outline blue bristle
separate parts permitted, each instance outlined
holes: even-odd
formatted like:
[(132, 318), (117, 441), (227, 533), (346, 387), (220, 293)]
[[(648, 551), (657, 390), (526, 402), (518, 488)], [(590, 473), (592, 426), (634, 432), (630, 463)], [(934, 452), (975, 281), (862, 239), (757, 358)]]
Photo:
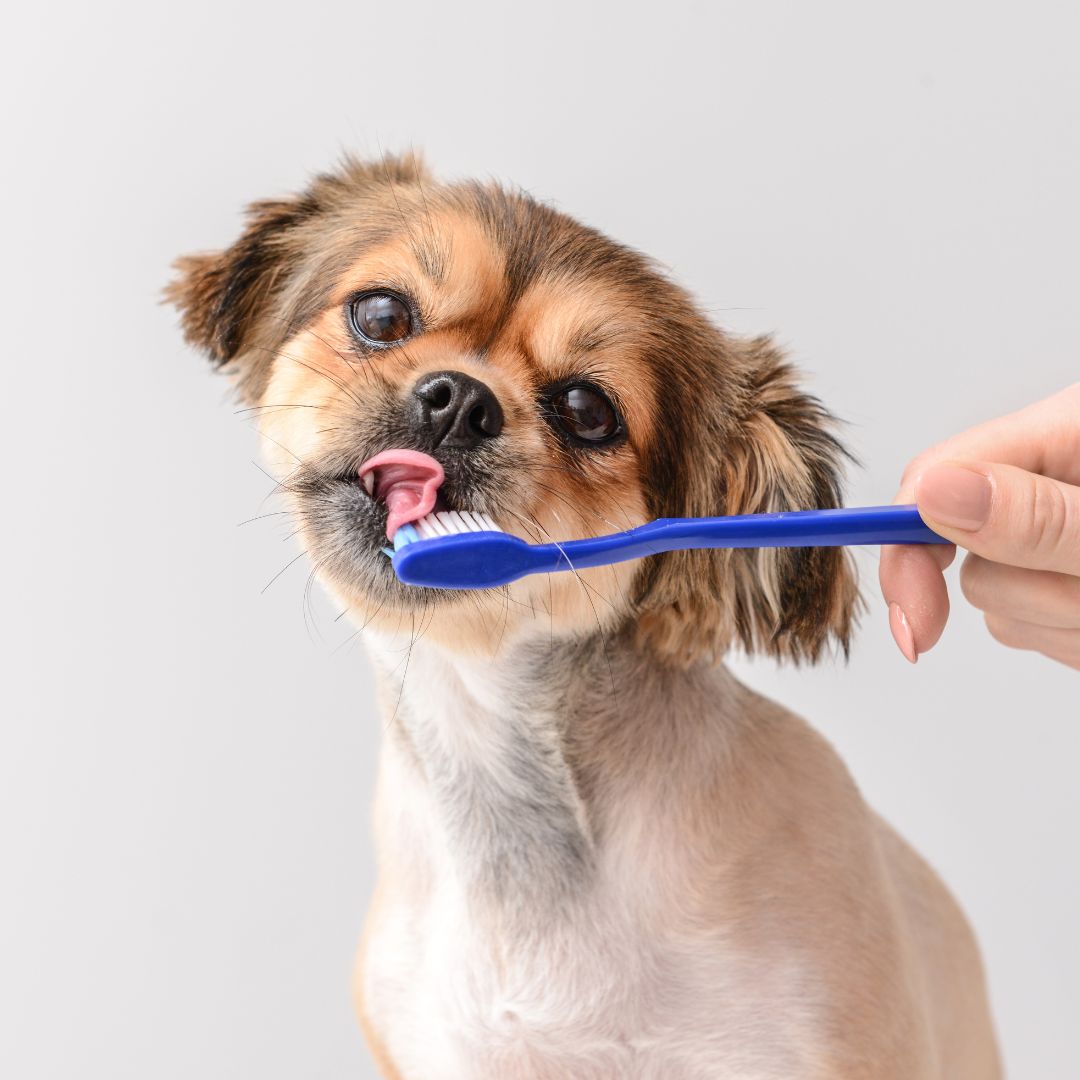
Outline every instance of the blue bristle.
[(399, 550), (407, 544), (419, 541), (419, 535), (413, 526), (408, 523), (399, 527), (394, 536), (392, 541), (394, 550)]

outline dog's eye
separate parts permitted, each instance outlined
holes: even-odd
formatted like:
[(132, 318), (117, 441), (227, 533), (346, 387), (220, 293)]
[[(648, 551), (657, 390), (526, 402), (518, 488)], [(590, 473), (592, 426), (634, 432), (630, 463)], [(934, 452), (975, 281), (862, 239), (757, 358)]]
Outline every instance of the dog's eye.
[(557, 426), (574, 439), (586, 443), (597, 444), (610, 441), (622, 432), (622, 425), (619, 415), (610, 399), (596, 387), (589, 385), (576, 385), (562, 389), (551, 397), (552, 417)]
[(373, 343), (386, 344), (402, 341), (412, 333), (412, 315), (408, 305), (400, 298), (390, 293), (377, 293), (362, 296), (351, 302), (350, 309), (350, 319), (355, 330), (361, 337)]

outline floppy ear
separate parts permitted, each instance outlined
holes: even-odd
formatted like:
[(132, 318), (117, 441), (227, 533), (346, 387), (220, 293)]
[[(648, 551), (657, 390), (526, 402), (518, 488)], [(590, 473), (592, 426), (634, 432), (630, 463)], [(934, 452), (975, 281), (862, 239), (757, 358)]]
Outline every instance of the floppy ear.
[[(842, 503), (842, 463), (848, 456), (832, 432), (833, 420), (817, 399), (799, 390), (793, 369), (768, 337), (739, 343), (720, 337), (713, 353), (720, 357), (709, 377), (693, 381), (694, 407), (682, 409), (679, 481), (662, 513), (668, 516), (704, 516), (837, 507)], [(860, 601), (851, 560), (842, 547), (673, 552), (658, 557), (642, 576), (639, 597), (639, 632), (649, 646), (675, 661), (690, 662), (702, 655), (718, 655), (731, 644), (782, 659), (815, 661), (831, 640), (847, 653)]]
[(244, 232), (227, 250), (181, 257), (173, 264), (178, 276), (164, 289), (164, 299), (179, 309), (184, 336), (189, 343), (207, 353), (216, 368), (230, 367), (238, 375), (241, 394), (251, 401), (257, 397), (261, 373), (265, 371), (274, 347), (287, 337), (287, 319), (269, 318), (303, 255), (305, 228), (322, 214), (347, 212), (359, 197), (378, 187), (420, 183), (428, 176), (421, 160), (412, 153), (366, 162), (347, 156), (337, 171), (316, 177), (304, 193), (285, 199), (256, 201), (247, 208)]
[(240, 237), (224, 251), (183, 256), (173, 264), (178, 276), (165, 289), (164, 298), (179, 309), (185, 340), (208, 354), (215, 367), (220, 368), (232, 361), (252, 342), (259, 315), (265, 311), (282, 282), (289, 257), (287, 245), (292, 229), (316, 211), (310, 200), (295, 199), (258, 201), (248, 206), (246, 227)]

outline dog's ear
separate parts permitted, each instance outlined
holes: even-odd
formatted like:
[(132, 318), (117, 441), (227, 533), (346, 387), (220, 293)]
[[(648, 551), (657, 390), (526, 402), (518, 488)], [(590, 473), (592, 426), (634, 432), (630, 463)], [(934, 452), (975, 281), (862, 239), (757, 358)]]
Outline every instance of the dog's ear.
[[(842, 466), (847, 455), (833, 433), (833, 420), (818, 400), (799, 389), (793, 370), (768, 337), (741, 342), (717, 336), (708, 373), (699, 371), (682, 392), (691, 394), (677, 430), (678, 448), (669, 436), (666, 451), (680, 455), (669, 497), (659, 509), (664, 516), (704, 516), (836, 507), (841, 505)], [(688, 663), (704, 655), (716, 656), (736, 642), (746, 650), (795, 661), (816, 660), (830, 640), (838, 644), (846, 655), (860, 602), (852, 562), (842, 547), (670, 552), (651, 561), (638, 580), (639, 633), (648, 646), (674, 660)]]
[[(179, 309), (184, 336), (189, 343), (206, 353), (217, 368), (229, 367), (239, 375), (241, 393), (253, 398), (257, 382), (256, 373), (265, 368), (273, 345), (284, 338), (288, 321), (274, 310), (275, 302), (285, 291), (304, 253), (304, 240), (310, 226), (322, 215), (340, 214), (373, 189), (423, 183), (429, 176), (421, 160), (412, 153), (365, 162), (347, 156), (337, 171), (316, 177), (304, 193), (289, 198), (258, 201), (248, 206), (245, 227), (239, 238), (225, 250), (181, 257), (173, 264), (178, 276), (164, 289), (164, 300)], [(259, 353), (244, 364), (244, 353)]]
[(179, 309), (185, 340), (208, 355), (216, 367), (222, 367), (235, 359), (250, 342), (257, 319), (281, 284), (289, 257), (288, 241), (292, 230), (316, 210), (306, 199), (299, 198), (255, 202), (248, 207), (246, 227), (239, 238), (224, 251), (183, 256), (173, 263), (178, 275), (165, 291), (165, 299)]

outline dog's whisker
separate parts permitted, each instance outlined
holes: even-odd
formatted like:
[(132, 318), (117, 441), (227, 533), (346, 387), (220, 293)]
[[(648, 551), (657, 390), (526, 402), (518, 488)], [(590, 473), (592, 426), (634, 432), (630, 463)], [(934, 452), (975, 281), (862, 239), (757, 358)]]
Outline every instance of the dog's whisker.
[(264, 594), (288, 569), (300, 559), (305, 557), (306, 552), (301, 552), (294, 557), (272, 577), (260, 591), (260, 594)]
[(254, 412), (275, 410), (294, 409), (309, 409), (320, 410), (326, 408), (326, 405), (312, 404), (290, 403), (292, 404), (269, 404), (250, 406), (234, 410), (234, 415), (241, 415)]
[[(357, 370), (350, 360), (333, 345), (320, 335), (312, 328), (308, 326), (301, 329), (296, 333), (307, 334), (314, 338), (330, 350), (356, 374)], [(282, 316), (274, 316), (269, 314), (265, 317), (272, 321), (276, 320), (280, 322), (286, 323), (287, 327), (286, 333), (288, 333), (289, 320)]]
[[(530, 531), (533, 539), (536, 543), (546, 542), (562, 550), (562, 543), (551, 536), (550, 532), (534, 517), (528, 518), (514, 511), (506, 511)], [(618, 611), (614, 603), (583, 579), (578, 571), (567, 557), (568, 568), (583, 589), (593, 593), (613, 610)], [(533, 528), (530, 528), (530, 522), (537, 531), (533, 532)]]
[[(533, 483), (553, 496), (576, 513), (580, 514), (582, 508), (572, 502), (569, 498), (543, 482), (534, 479)], [(623, 512), (627, 522), (624, 526), (620, 526), (595, 510), (585, 508), (590, 517), (602, 522), (608, 526), (611, 530), (617, 532), (630, 527), (630, 518)]]
[(385, 605), (385, 600), (380, 600), (379, 604), (375, 608), (359, 627), (334, 649), (332, 655), (335, 654), (345, 647), (348, 643), (362, 634), (384, 609)]
[[(352, 402), (356, 407), (361, 408), (363, 404), (344, 381), (331, 372), (327, 371), (312, 361), (294, 356), (283, 351), (261, 346), (250, 346), (253, 350), (267, 353), (273, 358), (279, 358), (294, 363), (323, 378), (329, 382)], [(350, 368), (355, 372), (355, 368), (350, 364)]]
[(302, 458), (279, 441), (262, 430), (258, 430), (257, 434), (261, 437), (274, 444), (288, 454), (301, 466), (305, 464)]
[(386, 726), (387, 731), (393, 726), (398, 714), (403, 696), (414, 646), (416, 641), (416, 631), (415, 612), (410, 612), (411, 634), (407, 652), (404, 661), (404, 668), (395, 705), (389, 721)]
[[(618, 700), (613, 667), (611, 663), (606, 637), (598, 613), (590, 595), (590, 588), (567, 557), (567, 562), (571, 572), (582, 588), (585, 597), (591, 609), (595, 621), (610, 679), (613, 699)], [(533, 518), (534, 524), (543, 531), (546, 532), (542, 525)], [(613, 604), (605, 598), (601, 597), (603, 599), (615, 610)], [(557, 547), (561, 547), (557, 541), (550, 540)]]
[(253, 517), (249, 518), (237, 523), (237, 527), (279, 516), (291, 516), (292, 512), (287, 510), (282, 510), (259, 514)]

